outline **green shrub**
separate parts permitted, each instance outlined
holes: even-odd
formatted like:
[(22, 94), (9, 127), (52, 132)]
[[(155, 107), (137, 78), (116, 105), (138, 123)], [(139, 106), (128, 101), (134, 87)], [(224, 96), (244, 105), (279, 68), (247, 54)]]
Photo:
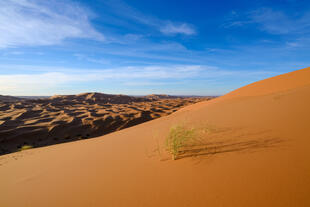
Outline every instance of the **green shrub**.
[(33, 146), (29, 145), (24, 145), (18, 150), (20, 151), (27, 150), (33, 148)]
[(172, 159), (174, 160), (178, 159), (178, 156), (182, 151), (185, 147), (190, 146), (195, 142), (196, 138), (196, 134), (195, 129), (191, 128), (192, 129), (188, 129), (182, 125), (178, 125), (176, 126), (171, 128), (167, 138), (166, 141), (166, 148), (172, 155)]

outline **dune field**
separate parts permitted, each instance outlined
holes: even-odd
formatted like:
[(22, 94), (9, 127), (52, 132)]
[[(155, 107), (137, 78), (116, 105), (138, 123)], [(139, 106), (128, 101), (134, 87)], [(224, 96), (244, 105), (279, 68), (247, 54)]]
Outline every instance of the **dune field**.
[[(96, 138), (32, 149), (0, 156), (0, 204), (4, 207), (18, 206), (23, 207), (86, 206), (133, 207), (184, 206), (204, 207), (208, 206), (253, 207), (258, 206), (287, 207), (292, 206), (305, 207), (310, 206), (310, 160), (310, 67), (253, 83), (220, 97), (207, 101), (203, 101), (183, 108), (169, 115)], [(176, 134), (175, 139), (184, 138), (179, 147), (174, 151), (168, 148), (167, 140)], [(120, 108), (111, 107), (116, 117), (121, 110), (133, 110), (138, 113), (137, 109)], [(170, 114), (176, 107), (168, 107), (169, 101), (164, 103)], [(152, 111), (152, 105), (158, 102), (142, 105)], [(84, 106), (81, 114), (87, 114), (88, 107)], [(61, 116), (67, 116), (69, 112), (57, 113)], [(139, 103), (135, 103), (135, 108), (140, 109)], [(52, 112), (54, 106), (46, 106)], [(42, 106), (38, 110), (48, 110)], [(190, 135), (190, 143), (185, 143)], [(153, 107), (158, 109), (162, 103)], [(80, 114), (71, 115), (72, 119)], [(76, 105), (76, 113), (79, 105)]]
[(142, 123), (171, 113), (187, 105), (210, 99), (209, 97), (199, 98), (184, 98), (160, 95), (151, 95), (144, 97), (136, 97), (121, 95), (113, 95), (97, 93), (86, 93), (77, 95), (54, 96), (44, 99), (35, 99), (29, 100), (6, 96), (0, 97), (0, 154), (4, 154), (20, 150), (24, 148), (45, 146), (60, 143), (95, 137)]

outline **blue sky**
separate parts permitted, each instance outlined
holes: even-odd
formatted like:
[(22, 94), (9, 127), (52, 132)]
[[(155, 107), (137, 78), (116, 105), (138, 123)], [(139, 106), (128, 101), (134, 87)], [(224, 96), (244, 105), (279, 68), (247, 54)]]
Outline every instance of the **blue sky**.
[(258, 80), (310, 66), (310, 2), (301, 0), (245, 0), (227, 1), (187, 0), (84, 0), (43, 1), (39, 0), (0, 0), (0, 94), (13, 95), (38, 95), (71, 94), (95, 91), (106, 93), (117, 93), (136, 95), (159, 93), (182, 95), (221, 95), (244, 85)]

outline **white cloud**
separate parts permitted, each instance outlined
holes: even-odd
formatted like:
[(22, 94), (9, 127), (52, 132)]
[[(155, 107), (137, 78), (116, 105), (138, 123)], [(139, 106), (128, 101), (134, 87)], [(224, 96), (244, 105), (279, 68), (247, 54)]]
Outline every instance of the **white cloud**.
[(71, 80), (67, 77), (67, 75), (60, 73), (45, 73), (41, 74), (30, 74), (4, 75), (0, 75), (0, 94), (16, 95), (31, 94), (36, 94), (37, 91), (44, 90), (48, 90), (46, 89), (57, 87), (55, 86), (63, 84)]
[(259, 24), (261, 30), (265, 31), (272, 34), (289, 35), (304, 35), (304, 34), (308, 35), (310, 31), (310, 13), (308, 12), (302, 13), (298, 16), (292, 16), (282, 11), (269, 8), (261, 8), (250, 13), (250, 19), (255, 23)]
[(78, 59), (80, 60), (84, 60), (89, 62), (105, 65), (105, 64), (109, 64), (111, 63), (110, 60), (102, 58), (93, 58), (86, 55), (77, 53), (78, 54), (73, 54), (73, 56), (74, 56)]
[(275, 11), (269, 8), (264, 8), (253, 11), (250, 15), (250, 19), (254, 22), (252, 23), (256, 23), (260, 24), (261, 29), (270, 33), (277, 34), (286, 34), (293, 31), (297, 29), (296, 26), (298, 25), (294, 25), (294, 21), (292, 20), (282, 12), (280, 11)]
[[(19, 95), (52, 95), (56, 93), (71, 93), (71, 89), (84, 91), (89, 89), (90, 85), (96, 84), (95, 90), (100, 90), (101, 85), (110, 90), (108, 91), (113, 91), (113, 85), (134, 86), (140, 83), (144, 85), (168, 85), (174, 82), (184, 80), (189, 80), (197, 78), (207, 80), (223, 80), (227, 78), (231, 79), (254, 78), (270, 76), (276, 74), (264, 71), (230, 71), (219, 69), (215, 67), (203, 65), (173, 65), (171, 66), (158, 66), (136, 67), (129, 67), (95, 70), (85, 70), (70, 68), (48, 68), (48, 71), (58, 71), (56, 72), (43, 72), (47, 69), (43, 69), (41, 73), (37, 70), (35, 74), (12, 74), (0, 75), (0, 94)], [(127, 90), (129, 88), (123, 88), (123, 90)], [(75, 86), (79, 85), (78, 90)]]
[(288, 42), (286, 43), (287, 47), (292, 48), (298, 47), (301, 45), (297, 42)]
[(226, 23), (222, 25), (227, 28), (232, 27), (236, 27), (245, 26), (249, 24), (256, 24), (260, 30), (265, 31), (271, 34), (277, 34), (281, 35), (292, 34), (308, 34), (310, 27), (310, 13), (308, 12), (302, 13), (297, 16), (291, 16), (281, 10), (277, 10), (269, 8), (260, 8), (253, 11), (241, 14), (234, 12), (231, 14)]
[(90, 12), (76, 3), (69, 2), (63, 3), (59, 1), (20, 0), (6, 0), (0, 2), (0, 48), (24, 46), (52, 45), (61, 43), (64, 40), (68, 38), (88, 38), (103, 41), (105, 37), (94, 29), (90, 22)]
[(195, 29), (191, 26), (185, 23), (178, 24), (170, 22), (164, 26), (160, 28), (160, 30), (163, 34), (170, 35), (182, 34), (187, 35), (192, 35), (196, 33)]
[[(98, 81), (103, 82), (114, 82), (125, 83), (129, 81), (140, 81), (151, 80), (149, 81), (168, 79), (170, 78), (179, 79), (196, 76), (199, 71), (202, 70), (202, 66), (172, 66), (170, 67), (156, 66), (150, 67), (128, 67), (113, 69), (91, 70), (87, 70), (59, 68), (46, 68), (50, 71), (58, 71), (56, 72), (44, 72), (32, 74), (14, 74), (0, 75), (0, 94), (21, 95), (51, 95), (55, 93), (59, 93), (59, 88), (70, 85), (71, 84), (78, 83), (87, 87), (87, 84)], [(47, 69), (43, 69), (43, 71)]]
[(160, 31), (162, 34), (167, 35), (174, 35), (179, 34), (188, 35), (192, 35), (196, 34), (196, 31), (193, 26), (190, 25), (186, 23), (179, 23), (162, 19), (152, 16), (143, 14), (143, 13), (132, 7), (125, 2), (121, 0), (117, 0), (109, 1), (111, 0), (106, 0), (104, 3), (114, 11), (114, 13), (118, 15), (118, 17), (122, 17), (126, 19), (126, 23), (128, 20), (132, 20), (136, 22), (147, 26), (152, 27)]

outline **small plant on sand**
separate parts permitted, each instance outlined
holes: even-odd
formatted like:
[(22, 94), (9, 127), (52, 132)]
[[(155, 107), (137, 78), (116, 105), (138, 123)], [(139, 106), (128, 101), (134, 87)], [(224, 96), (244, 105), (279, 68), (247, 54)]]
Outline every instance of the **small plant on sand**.
[(174, 160), (178, 159), (178, 155), (181, 153), (183, 148), (190, 146), (195, 142), (196, 138), (196, 133), (194, 128), (189, 129), (181, 125), (178, 125), (171, 128), (167, 138), (166, 141), (166, 148), (172, 155), (172, 159)]
[(27, 150), (33, 148), (33, 146), (29, 145), (24, 145), (18, 150), (20, 151)]

